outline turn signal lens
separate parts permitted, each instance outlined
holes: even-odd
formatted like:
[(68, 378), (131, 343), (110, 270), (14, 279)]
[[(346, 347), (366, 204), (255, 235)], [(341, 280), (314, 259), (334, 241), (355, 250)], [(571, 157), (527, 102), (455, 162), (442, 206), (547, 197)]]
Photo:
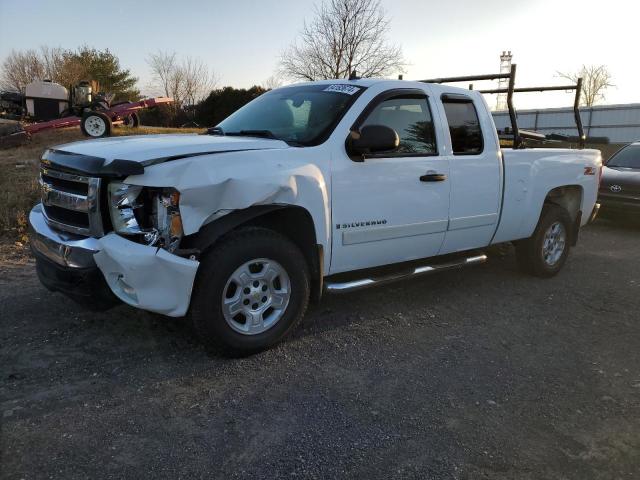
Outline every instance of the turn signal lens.
[(181, 237), (183, 234), (183, 230), (181, 218), (179, 214), (175, 215), (175, 213), (171, 218), (170, 232), (172, 237)]

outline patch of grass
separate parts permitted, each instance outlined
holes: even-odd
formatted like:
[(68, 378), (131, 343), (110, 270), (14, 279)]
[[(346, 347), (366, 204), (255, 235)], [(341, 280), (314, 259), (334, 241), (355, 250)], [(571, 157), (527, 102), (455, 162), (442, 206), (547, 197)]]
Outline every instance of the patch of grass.
[(3, 161), (0, 165), (0, 233), (5, 237), (18, 241), (25, 242), (26, 238), (27, 217), (30, 210), (38, 201), (39, 193), (37, 176), (38, 172), (38, 161), (31, 162), (11, 163)]
[(113, 132), (114, 136), (140, 135), (159, 134), (179, 134), (202, 133), (207, 129), (203, 128), (176, 128), (154, 127), (141, 126), (136, 128), (114, 128)]

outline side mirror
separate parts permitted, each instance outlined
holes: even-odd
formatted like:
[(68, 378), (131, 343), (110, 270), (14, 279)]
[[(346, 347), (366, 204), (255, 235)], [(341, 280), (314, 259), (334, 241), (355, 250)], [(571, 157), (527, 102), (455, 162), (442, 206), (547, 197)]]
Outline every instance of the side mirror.
[(359, 156), (363, 156), (370, 154), (388, 151), (392, 151), (398, 148), (399, 144), (399, 137), (395, 130), (389, 127), (381, 125), (368, 125), (361, 128), (359, 132), (352, 131), (347, 143), (347, 150), (350, 155)]

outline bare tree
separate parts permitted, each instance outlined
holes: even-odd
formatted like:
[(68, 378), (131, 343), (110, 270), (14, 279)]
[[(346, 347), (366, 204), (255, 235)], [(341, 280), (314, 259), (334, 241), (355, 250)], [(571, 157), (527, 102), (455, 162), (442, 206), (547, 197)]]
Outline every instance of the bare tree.
[(281, 72), (276, 72), (270, 76), (262, 82), (261, 86), (266, 90), (270, 90), (281, 87), (284, 83)]
[(49, 49), (46, 47), (42, 47), (42, 57), (48, 72), (48, 78), (66, 87), (74, 85), (83, 80), (90, 80), (91, 75), (88, 71), (88, 65), (82, 62), (80, 58), (71, 51), (59, 49)]
[(0, 84), (4, 89), (24, 92), (26, 85), (36, 79), (44, 79), (46, 75), (44, 63), (37, 50), (29, 49), (31, 50), (19, 51), (13, 50), (4, 60), (2, 66), (2, 72), (0, 76)]
[(76, 82), (78, 75), (74, 75), (74, 71), (78, 69), (70, 63), (71, 53), (59, 47), (52, 48), (47, 46), (43, 46), (38, 50), (12, 51), (8, 57), (4, 60), (0, 82), (3, 88), (14, 90), (23, 91), (27, 84), (35, 80), (49, 79), (66, 86)]
[(24, 91), (26, 85), (36, 80), (43, 80), (47, 79), (67, 87), (75, 85), (82, 80), (91, 80), (95, 85), (94, 90), (99, 91), (98, 85), (105, 87), (119, 99), (133, 99), (139, 97), (139, 91), (134, 87), (138, 80), (131, 75), (129, 71), (120, 67), (118, 58), (107, 49), (100, 51), (86, 46), (82, 46), (75, 50), (69, 50), (58, 47), (41, 46), (38, 50), (13, 51), (3, 60), (0, 72), (0, 87), (11, 90)]
[(44, 68), (46, 78), (66, 86), (73, 82), (64, 82), (65, 78), (68, 60), (68, 52), (58, 46), (53, 48), (46, 46), (41, 46), (39, 56)]
[(164, 95), (168, 97), (173, 96), (176, 92), (174, 91), (175, 75), (178, 68), (177, 56), (175, 52), (171, 53), (159, 52), (148, 56), (147, 63), (151, 69), (153, 86), (160, 89)]
[(182, 73), (181, 77), (183, 84), (183, 100), (186, 105), (192, 106), (199, 102), (211, 92), (215, 87), (218, 80), (215, 72), (211, 71), (207, 65), (202, 60), (191, 57), (186, 57), (182, 62), (180, 69)]
[(353, 70), (361, 77), (381, 77), (403, 72), (406, 65), (400, 47), (388, 43), (387, 38), (389, 23), (381, 6), (380, 0), (324, 0), (320, 7), (315, 6), (315, 18), (309, 23), (305, 23), (298, 40), (281, 54), (280, 68), (283, 74), (296, 79), (309, 80), (340, 78), (347, 78)]
[(600, 101), (605, 99), (605, 90), (610, 87), (615, 86), (611, 82), (612, 77), (606, 66), (602, 65), (598, 66), (592, 65), (583, 65), (579, 71), (575, 73), (567, 73), (557, 72), (561, 77), (576, 83), (579, 77), (583, 79), (581, 95), (581, 103), (586, 106), (591, 107)]
[(176, 110), (183, 106), (193, 106), (203, 98), (215, 87), (217, 80), (215, 73), (203, 62), (199, 59), (188, 57), (180, 60), (176, 53), (159, 52), (148, 57), (147, 62), (151, 70), (154, 87), (160, 90), (165, 96), (172, 97), (175, 101), (173, 105)]

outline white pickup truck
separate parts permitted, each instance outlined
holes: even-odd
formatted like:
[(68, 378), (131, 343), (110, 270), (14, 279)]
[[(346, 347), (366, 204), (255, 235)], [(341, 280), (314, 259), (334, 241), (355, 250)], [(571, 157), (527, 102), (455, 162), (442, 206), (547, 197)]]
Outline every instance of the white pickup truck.
[(501, 149), (491, 114), (480, 92), (437, 84), (392, 80), (358, 79), (313, 82), (274, 89), (251, 102), (203, 135), (153, 135), (89, 140), (55, 147), (45, 152), (41, 166), (42, 202), (30, 212), (31, 242), (42, 284), (95, 307), (110, 305), (115, 298), (135, 307), (171, 316), (189, 315), (202, 339), (241, 354), (265, 349), (282, 339), (302, 319), (310, 300), (318, 301), (323, 292), (341, 292), (486, 260), (484, 250), (491, 245), (514, 241), (519, 264), (526, 272), (546, 278), (560, 271), (581, 227), (594, 215), (602, 163), (599, 150)]

